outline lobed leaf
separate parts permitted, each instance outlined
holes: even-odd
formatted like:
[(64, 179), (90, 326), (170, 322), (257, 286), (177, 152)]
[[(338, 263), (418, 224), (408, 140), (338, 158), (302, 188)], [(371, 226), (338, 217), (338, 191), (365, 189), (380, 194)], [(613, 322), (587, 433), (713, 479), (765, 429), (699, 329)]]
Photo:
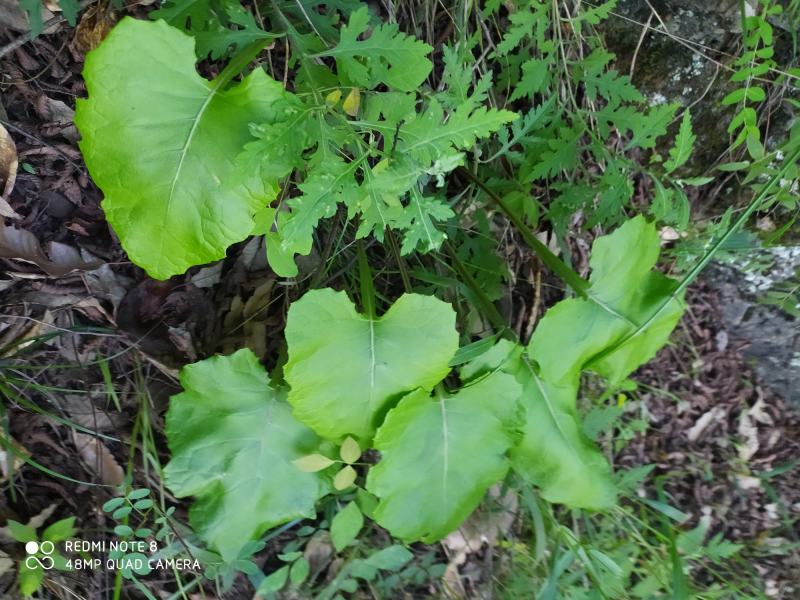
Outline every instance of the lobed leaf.
[(268, 376), (252, 351), (244, 349), (228, 356), (217, 356), (183, 367), (180, 378), (185, 391), (172, 397), (166, 419), (166, 433), (173, 458), (165, 468), (165, 481), (177, 497), (196, 496), (197, 500), (190, 510), (190, 522), (204, 540), (219, 551), (226, 563), (235, 560), (244, 546), (269, 528), (296, 518), (315, 516), (315, 503), (325, 489), (320, 475), (302, 471), (293, 462), (314, 453), (320, 441), (316, 435), (292, 417), (289, 406), (280, 398), (281, 394), (269, 386)]
[(267, 76), (262, 69), (256, 69), (240, 83), (226, 88), (228, 76), (209, 82), (197, 74), (193, 39), (162, 21), (152, 22), (124, 18), (97, 49), (88, 54), (83, 72), (90, 98), (78, 101), (75, 122), (82, 135), (80, 146), (89, 171), (105, 196), (102, 207), (130, 258), (155, 278), (166, 279), (195, 265), (223, 258), (228, 246), (247, 237), (254, 226), (253, 214), (274, 197), (275, 191), (254, 174), (238, 171), (233, 160), (250, 139), (249, 123), (271, 122), (275, 115), (272, 104), (283, 97), (282, 86)]
[[(508, 361), (505, 369), (516, 374), (524, 389), (522, 402), (525, 410), (522, 441), (512, 452), (513, 468), (531, 482), (541, 487), (544, 499), (582, 508), (603, 509), (613, 505), (615, 492), (607, 461), (584, 433), (575, 407), (581, 372), (592, 369), (617, 384), (651, 357), (666, 343), (684, 308), (681, 298), (675, 295), (678, 283), (653, 270), (659, 251), (659, 240), (654, 225), (638, 216), (623, 225), (610, 235), (598, 238), (593, 245), (590, 263), (592, 269), (588, 298), (564, 299), (548, 311), (537, 327), (527, 348), (528, 362), (524, 358)], [(513, 356), (512, 349), (501, 349), (480, 360), (498, 360), (497, 356)], [(624, 340), (643, 323), (649, 323), (640, 335)], [(665, 301), (669, 302), (666, 309), (658, 312)]]
[(350, 14), (349, 22), (340, 29), (340, 42), (332, 49), (319, 53), (318, 56), (330, 56), (336, 59), (339, 74), (344, 76), (357, 86), (372, 88), (381, 83), (398, 90), (411, 92), (416, 90), (427, 77), (433, 66), (427, 56), (432, 50), (431, 46), (399, 31), (397, 24), (382, 24), (376, 27), (366, 39), (358, 39), (366, 32), (370, 20), (368, 8), (366, 6)]
[(376, 318), (358, 313), (345, 293), (325, 289), (310, 291), (292, 305), (288, 314), (286, 331), (289, 359), (283, 372), (291, 388), (288, 398), (297, 418), (325, 438), (338, 441), (349, 435), (362, 440), (371, 439), (380, 420), (393, 399), (415, 388), (431, 389), (449, 373), (448, 363), (457, 350), (458, 335), (455, 329), (455, 313), (451, 306), (433, 297), (405, 293), (382, 317)]

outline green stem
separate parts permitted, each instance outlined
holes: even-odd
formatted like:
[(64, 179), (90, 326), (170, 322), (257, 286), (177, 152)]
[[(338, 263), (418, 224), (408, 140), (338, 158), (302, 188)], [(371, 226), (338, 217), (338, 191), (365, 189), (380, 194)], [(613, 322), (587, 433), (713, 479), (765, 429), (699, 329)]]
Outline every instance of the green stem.
[(219, 89), (223, 87), (244, 70), (260, 53), (268, 44), (273, 38), (260, 39), (250, 44), (244, 48), (234, 56), (214, 81)]
[(474, 279), (458, 256), (450, 243), (446, 240), (442, 246), (450, 257), (454, 269), (463, 282), (468, 286), (473, 293), (479, 309), (489, 320), (498, 332), (515, 342), (516, 338), (508, 326), (505, 320), (492, 302)]
[(363, 243), (363, 240), (359, 239), (357, 243), (357, 255), (359, 267), (359, 279), (361, 294), (361, 302), (364, 313), (371, 319), (375, 319), (377, 314), (376, 310), (375, 291), (372, 277), (372, 273), (368, 263)]
[(800, 148), (785, 159), (780, 169), (767, 181), (747, 208), (733, 224), (727, 229), (725, 233), (712, 244), (700, 260), (687, 273), (676, 288), (641, 325), (632, 330), (612, 346), (603, 351), (593, 358), (587, 367), (589, 367), (618, 350), (622, 346), (633, 338), (640, 335), (656, 320), (675, 298), (682, 294), (688, 287), (700, 274), (729, 239), (736, 232), (747, 222), (750, 217), (761, 205), (773, 188), (800, 157)]
[(583, 297), (588, 297), (589, 283), (581, 277), (565, 263), (560, 259), (543, 243), (536, 237), (514, 211), (496, 194), (490, 189), (477, 177), (467, 169), (460, 166), (457, 171), (465, 176), (478, 187), (492, 200), (519, 232), (525, 241), (537, 256), (551, 271), (557, 275), (579, 295)]

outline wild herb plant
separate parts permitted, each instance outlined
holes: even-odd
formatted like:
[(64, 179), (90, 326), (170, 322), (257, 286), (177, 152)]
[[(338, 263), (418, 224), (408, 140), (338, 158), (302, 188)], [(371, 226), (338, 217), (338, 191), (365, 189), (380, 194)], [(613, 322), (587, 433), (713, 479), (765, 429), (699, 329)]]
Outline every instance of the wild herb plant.
[[(734, 221), (732, 214), (676, 281), (657, 270), (661, 242), (654, 221), (686, 229), (691, 215), (685, 188), (709, 182), (686, 172), (695, 141), (690, 111), (675, 104), (652, 105), (614, 65), (595, 28), (614, 8), (615, 0), (572, 10), (564, 3), (532, 0), (501, 9), (500, 1), (473, 7), (479, 19), (493, 19), (506, 9), (510, 25), (493, 48), (463, 27), (441, 49), (441, 70), (433, 70), (438, 50), (389, 23), (379, 23), (365, 4), (345, 0), (329, 3), (271, 2), (260, 16), (273, 32), (265, 32), (237, 2), (164, 3), (152, 23), (125, 18), (86, 60), (87, 99), (79, 101), (76, 118), (87, 167), (106, 196), (102, 206), (132, 261), (160, 280), (225, 256), (230, 246), (252, 235), (264, 235), (270, 267), (284, 278), (299, 275), (296, 257), (309, 254), (333, 216), (349, 223), (337, 233), (358, 243), (359, 290), (311, 289), (289, 307), (285, 333), (288, 362), (270, 375), (249, 349), (187, 365), (180, 374), (184, 391), (171, 399), (166, 431), (172, 455), (164, 479), (176, 497), (195, 497), (189, 520), (200, 538), (229, 565), (249, 560), (255, 540), (276, 526), (315, 516), (320, 503), (347, 497), (330, 527), (336, 549), (347, 548), (370, 518), (404, 542), (440, 540), (463, 523), (493, 485), (512, 475), (553, 503), (593, 510), (612, 510), (620, 488), (602, 451), (586, 436), (576, 405), (584, 372), (594, 372), (616, 387), (664, 345), (684, 310), (683, 291), (751, 215), (780, 194), (784, 180), (797, 175), (797, 135), (776, 153), (765, 152), (751, 105), (762, 97), (753, 81), (771, 68), (770, 32), (757, 17), (746, 21), (746, 54), (737, 65), (744, 86), (726, 99), (741, 106), (730, 128), (759, 166), (751, 175), (756, 197)], [(529, 341), (518, 339), (494, 305), (503, 275), (486, 243), (492, 235), (487, 205), (501, 212), (532, 251), (571, 291), (539, 320)], [(414, 292), (403, 260), (427, 255), (451, 266), (474, 314), (495, 328), (495, 335), (475, 343), (450, 303)], [(377, 295), (362, 239), (384, 244), (398, 266), (406, 292), (393, 302)], [(593, 240), (586, 280), (570, 267), (568, 236), (574, 226), (614, 230)], [(373, 557), (349, 563), (329, 586), (330, 598), (387, 568)], [(266, 593), (306, 579), (300, 557), (291, 552), (261, 585)], [(269, 42), (284, 46), (284, 78), (270, 77), (260, 63), (248, 68)], [(197, 60), (231, 58), (211, 81), (197, 74)], [(650, 205), (633, 205), (633, 177), (641, 177), (653, 191)], [(563, 259), (531, 232), (546, 222), (552, 230)], [(466, 187), (457, 199), (448, 194), (454, 180)], [(658, 146), (676, 120), (674, 141)], [(443, 280), (428, 272), (418, 278), (437, 285)], [(480, 236), (462, 232), (466, 221)], [(409, 559), (390, 561), (399, 570)]]

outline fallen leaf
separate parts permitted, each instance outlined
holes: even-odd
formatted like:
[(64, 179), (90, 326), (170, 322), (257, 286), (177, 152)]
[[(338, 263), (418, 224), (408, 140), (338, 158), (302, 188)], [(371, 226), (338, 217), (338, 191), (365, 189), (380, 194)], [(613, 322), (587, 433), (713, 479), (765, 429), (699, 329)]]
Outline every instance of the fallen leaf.
[(310, 563), (311, 581), (327, 567), (330, 562), (334, 551), (329, 532), (324, 530), (315, 532), (306, 545), (304, 553), (304, 558)]
[(86, 53), (96, 48), (105, 38), (113, 27), (117, 20), (115, 13), (111, 10), (108, 2), (99, 2), (90, 6), (83, 14), (79, 21), (75, 31), (74, 41), (75, 45), (81, 52)]
[(17, 472), (25, 462), (22, 456), (30, 456), (30, 452), (14, 439), (9, 438), (15, 451), (10, 453), (13, 456), (9, 457), (9, 451), (4, 447), (0, 447), (0, 481), (5, 482), (12, 474)]
[(17, 219), (22, 218), (11, 207), (7, 201), (14, 187), (18, 165), (18, 157), (15, 143), (10, 135), (3, 125), (0, 123), (0, 216), (8, 217)]
[(713, 423), (720, 420), (724, 416), (725, 412), (723, 408), (716, 406), (699, 417), (693, 426), (688, 430), (687, 435), (688, 441), (693, 442), (697, 441), (706, 429)]
[(486, 503), (471, 514), (465, 522), (455, 531), (447, 536), (442, 543), (450, 552), (450, 559), (442, 578), (445, 589), (445, 595), (450, 598), (466, 598), (466, 590), (461, 580), (459, 569), (466, 561), (469, 555), (480, 551), (484, 545), (491, 547), (506, 534), (515, 521), (518, 505), (516, 493), (509, 491), (501, 497), (501, 487), (497, 485), (491, 488), (488, 497), (491, 501)]
[(78, 454), (88, 471), (96, 475), (97, 479), (103, 484), (115, 486), (122, 485), (124, 478), (124, 473), (122, 469), (106, 446), (97, 438), (73, 431), (73, 438)]
[(60, 404), (60, 408), (64, 409), (70, 419), (79, 425), (97, 431), (108, 431), (113, 430), (114, 426), (111, 418), (107, 412), (96, 406), (89, 395), (75, 395), (67, 394), (62, 397)]
[(14, 561), (4, 552), (0, 551), (0, 576), (12, 571), (14, 565)]
[(80, 136), (73, 122), (75, 113), (74, 110), (62, 101), (51, 98), (45, 95), (41, 95), (34, 104), (34, 108), (38, 114), (46, 123), (53, 127), (44, 127), (49, 130), (46, 135), (51, 135), (58, 132), (71, 142), (77, 142)]
[(6, 258), (19, 259), (34, 263), (51, 276), (59, 277), (76, 270), (82, 270), (86, 271), (98, 268), (102, 263), (98, 260), (84, 260), (76, 249), (63, 243), (49, 242), (47, 255), (34, 235), (26, 230), (8, 226), (0, 226), (0, 258)]
[(0, 25), (12, 30), (19, 32), (23, 32), (29, 29), (28, 21), (26, 16), (20, 5), (19, 0), (0, 0)]

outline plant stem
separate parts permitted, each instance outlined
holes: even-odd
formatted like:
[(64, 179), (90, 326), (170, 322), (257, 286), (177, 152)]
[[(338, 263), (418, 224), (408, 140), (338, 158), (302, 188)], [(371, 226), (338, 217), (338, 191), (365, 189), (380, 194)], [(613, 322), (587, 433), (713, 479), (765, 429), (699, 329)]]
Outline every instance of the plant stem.
[(688, 272), (674, 290), (643, 323), (631, 331), (612, 346), (601, 352), (588, 363), (589, 368), (594, 364), (618, 350), (622, 346), (633, 338), (640, 335), (655, 321), (674, 299), (681, 295), (700, 274), (732, 235), (742, 227), (750, 217), (761, 205), (771, 190), (784, 176), (789, 169), (800, 157), (800, 147), (791, 155), (786, 157), (780, 169), (768, 180), (738, 219), (712, 244), (703, 256)]
[(538, 240), (516, 213), (512, 211), (505, 201), (488, 188), (482, 181), (467, 169), (460, 166), (457, 171), (465, 176), (485, 193), (497, 206), (520, 233), (525, 241), (541, 261), (553, 272), (557, 275), (579, 295), (583, 297), (588, 297), (589, 283), (581, 277), (572, 269), (552, 252), (545, 244)]
[(371, 319), (375, 319), (377, 314), (376, 310), (375, 291), (372, 277), (372, 273), (368, 263), (362, 239), (359, 239), (357, 243), (357, 253), (359, 268), (359, 279), (361, 295), (361, 302), (364, 313)]
[(515, 336), (508, 326), (506, 321), (466, 268), (449, 242), (445, 240), (443, 247), (450, 257), (452, 262), (452, 266), (462, 280), (473, 293), (479, 309), (485, 315), (500, 334), (509, 339), (516, 340)]

